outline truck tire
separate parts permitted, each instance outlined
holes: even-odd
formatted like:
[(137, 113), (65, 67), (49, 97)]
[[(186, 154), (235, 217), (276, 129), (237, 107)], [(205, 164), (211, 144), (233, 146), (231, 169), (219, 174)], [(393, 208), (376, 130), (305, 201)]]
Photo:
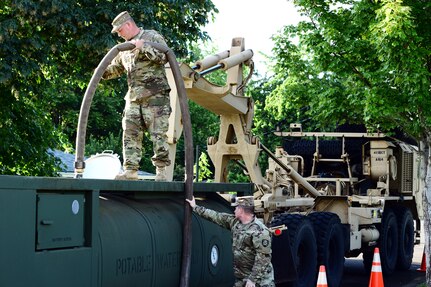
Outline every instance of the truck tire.
[[(289, 283), (293, 282), (297, 280), (297, 276), (295, 263), (293, 259), (291, 246), (288, 233), (287, 231), (272, 237), (272, 263), (274, 271), (274, 277), (277, 287), (288, 287)], [(285, 224), (284, 216), (275, 216), (271, 222), (271, 227), (279, 226)]]
[(402, 208), (397, 209), (399, 238), (398, 239), (398, 251), (397, 268), (400, 270), (407, 270), (410, 268), (412, 261), (414, 249), (414, 241), (415, 241), (413, 217), (411, 211), (407, 208), (402, 207)]
[[(287, 226), (287, 231), (289, 239), (295, 267), (297, 272), (298, 280), (288, 285), (294, 287), (311, 287), (315, 285), (317, 276), (317, 250), (316, 239), (312, 224), (309, 219), (302, 215), (298, 214), (283, 214), (278, 217), (276, 222), (280, 223), (281, 222)], [(274, 249), (273, 252), (277, 252)]]
[(313, 224), (314, 230), (316, 236), (317, 242), (318, 265), (324, 265), (326, 269), (326, 273), (328, 284), (328, 286), (336, 287), (340, 286), (343, 274), (345, 257), (344, 259), (344, 234), (340, 219), (336, 214), (329, 212), (313, 212), (308, 217)]
[(380, 236), (378, 244), (380, 249), (380, 253), (381, 263), (383, 273), (388, 274), (393, 273), (396, 267), (398, 254), (398, 225), (396, 216), (393, 210), (388, 208), (384, 210), (382, 222), (380, 230)]
[[(376, 246), (375, 247), (379, 247), (382, 272), (385, 274), (389, 274), (393, 273), (396, 268), (397, 264), (398, 252), (398, 225), (395, 213), (392, 208), (387, 208), (384, 210), (382, 222), (378, 227), (380, 233), (380, 237)], [(374, 247), (367, 247), (363, 251), (363, 261), (364, 267), (367, 273), (370, 273), (374, 254)]]

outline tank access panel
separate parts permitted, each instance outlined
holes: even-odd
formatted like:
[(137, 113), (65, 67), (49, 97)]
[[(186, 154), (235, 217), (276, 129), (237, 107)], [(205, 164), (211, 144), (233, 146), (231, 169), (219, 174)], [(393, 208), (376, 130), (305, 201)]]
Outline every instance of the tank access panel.
[(36, 238), (36, 250), (79, 247), (83, 246), (85, 241), (84, 234), (84, 211), (85, 198), (84, 193), (63, 194), (61, 193), (37, 193), (37, 212), (36, 225), (37, 229)]

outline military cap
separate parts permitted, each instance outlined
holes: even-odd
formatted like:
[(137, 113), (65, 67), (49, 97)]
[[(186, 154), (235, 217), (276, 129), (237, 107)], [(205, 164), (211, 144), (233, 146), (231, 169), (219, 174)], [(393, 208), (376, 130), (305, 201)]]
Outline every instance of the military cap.
[(127, 11), (124, 11), (122, 12), (116, 16), (112, 22), (113, 29), (112, 29), (111, 33), (115, 33), (124, 23), (130, 20), (132, 20), (132, 18)]
[(245, 196), (241, 197), (237, 197), (235, 201), (230, 205), (234, 206), (254, 207), (254, 197), (252, 196)]

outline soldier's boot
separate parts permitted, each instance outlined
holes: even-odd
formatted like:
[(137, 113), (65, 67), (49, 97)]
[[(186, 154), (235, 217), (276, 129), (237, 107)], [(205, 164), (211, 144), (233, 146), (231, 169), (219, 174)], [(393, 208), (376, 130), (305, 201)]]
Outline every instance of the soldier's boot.
[(137, 180), (138, 178), (138, 174), (137, 170), (125, 170), (125, 171), (119, 174), (115, 177), (115, 180)]
[(164, 167), (156, 167), (156, 174), (155, 181), (166, 181), (167, 179), (166, 172), (166, 168)]

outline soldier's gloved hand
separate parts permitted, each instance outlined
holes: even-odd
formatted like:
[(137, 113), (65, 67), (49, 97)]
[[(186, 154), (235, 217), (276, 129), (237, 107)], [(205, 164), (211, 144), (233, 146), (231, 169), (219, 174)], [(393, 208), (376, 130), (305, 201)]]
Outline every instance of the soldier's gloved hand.
[(247, 279), (245, 287), (255, 287), (255, 283), (254, 283), (248, 279)]
[(195, 208), (196, 206), (195, 198), (193, 196), (191, 200), (187, 199), (186, 200), (190, 205), (192, 208)]

